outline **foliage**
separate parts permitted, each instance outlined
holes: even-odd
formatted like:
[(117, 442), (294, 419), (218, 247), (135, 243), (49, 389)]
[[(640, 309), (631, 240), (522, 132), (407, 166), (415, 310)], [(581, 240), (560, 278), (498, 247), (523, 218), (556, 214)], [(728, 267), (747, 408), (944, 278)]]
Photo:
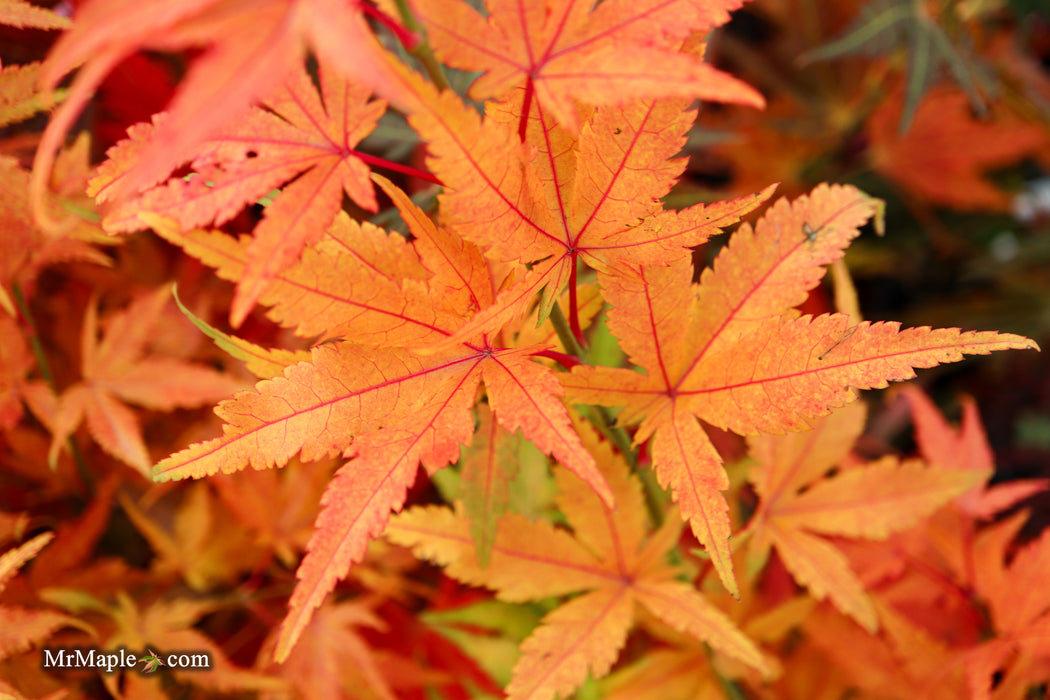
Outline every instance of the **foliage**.
[[(870, 272), (875, 248), (846, 252), (869, 229), (892, 242), (903, 202), (937, 247), (958, 248), (935, 207), (1003, 213), (1011, 207), (1010, 177), (988, 171), (1047, 159), (1050, 80), (1017, 45), (1021, 20), (993, 3), (827, 3), (719, 0), (491, 1), (481, 10), (459, 0), (378, 3), (83, 0), (71, 18), (22, 0), (7, 0), (0, 12), (19, 48), (0, 74), (0, 181), (0, 432), (0, 545), (0, 695), (16, 698), (86, 697), (521, 698), (1005, 698), (1045, 696), (1050, 682), (1048, 535), (1019, 537), (1025, 504), (1047, 492), (1045, 478), (990, 484), (997, 467), (974, 400), (965, 398), (958, 432), (917, 385), (861, 396), (970, 355), (1039, 348), (1024, 334), (864, 320), (850, 271)], [(75, 647), (138, 652), (139, 661), (114, 672), (47, 668), (46, 654)], [(122, 70), (170, 89), (141, 121), (114, 82)], [(721, 194), (702, 179), (702, 157), (733, 165)], [(769, 22), (785, 41), (741, 39), (746, 21)], [(169, 652), (207, 653), (210, 671), (181, 669)], [(786, 45), (803, 60), (776, 78), (768, 61)], [(917, 447), (887, 441), (910, 413)], [(108, 144), (109, 120), (127, 128), (125, 139)]]

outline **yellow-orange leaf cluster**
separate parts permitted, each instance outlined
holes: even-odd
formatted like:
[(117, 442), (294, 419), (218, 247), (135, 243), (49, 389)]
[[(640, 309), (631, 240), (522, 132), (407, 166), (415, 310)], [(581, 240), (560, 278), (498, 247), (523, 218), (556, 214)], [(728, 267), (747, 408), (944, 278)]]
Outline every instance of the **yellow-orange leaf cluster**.
[[(978, 525), (1046, 487), (1038, 480), (988, 487), (994, 464), (971, 401), (956, 432), (918, 389), (905, 389), (921, 455), (856, 455), (867, 412), (857, 393), (913, 378), (917, 369), (1037, 343), (1018, 334), (861, 321), (844, 254), (871, 221), (880, 234), (885, 204), (850, 185), (819, 184), (801, 196), (775, 199), (768, 181), (736, 199), (681, 198), (699, 100), (762, 107), (761, 92), (704, 60), (706, 35), (742, 6), (741, 0), (488, 0), (483, 9), (461, 0), (360, 3), (335, 0), (85, 0), (45, 60), (0, 72), (0, 127), (55, 108), (34, 155), (0, 155), (0, 464), (20, 493), (0, 514), (0, 544), (37, 534), (0, 558), (1, 659), (47, 641), (207, 651), (212, 672), (106, 673), (100, 684), (114, 697), (159, 697), (168, 690), (393, 699), (403, 691), (457, 682), (460, 695), (504, 691), (513, 700), (565, 699), (582, 688), (623, 700), (661, 691), (671, 700), (716, 694), (791, 698), (871, 696), (1006, 697), (1047, 681), (1049, 536), (1013, 548), (1020, 520)], [(885, 106), (848, 134), (865, 136), (873, 170), (935, 203), (1002, 209), (1007, 201), (979, 173), (1046, 143), (1034, 125), (1003, 138), (1003, 127), (966, 120), (959, 96), (935, 90), (917, 109), (913, 133), (899, 136)], [(113, 68), (141, 50), (176, 53), (186, 72), (167, 109), (130, 129), (88, 180), (89, 139), (64, 140)], [(49, 29), (68, 22), (23, 0), (0, 1), (0, 22)], [(802, 313), (829, 269), (834, 266), (841, 313)], [(28, 515), (62, 496), (74, 516), (42, 535)], [(164, 316), (175, 279), (181, 312), (243, 369)], [(59, 692), (30, 673), (33, 683), (0, 683), (0, 694)], [(696, 249), (732, 230), (707, 268)], [(445, 66), (473, 73), (473, 86), (451, 89)], [(131, 553), (94, 562), (90, 554), (112, 540)], [(210, 632), (224, 622), (243, 627), (220, 642)], [(257, 654), (251, 670), (230, 660)], [(217, 402), (213, 417), (189, 410)]]

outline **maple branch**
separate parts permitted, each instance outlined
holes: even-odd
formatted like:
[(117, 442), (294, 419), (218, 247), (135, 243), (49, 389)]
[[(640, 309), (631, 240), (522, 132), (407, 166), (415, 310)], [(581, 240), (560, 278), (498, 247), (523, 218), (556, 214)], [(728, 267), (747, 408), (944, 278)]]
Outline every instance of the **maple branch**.
[[(45, 353), (34, 318), (19, 285), (15, 282), (12, 286), (12, 294), (21, 315), (29, 331), (28, 340), (36, 360), (41, 376), (54, 394), (58, 395), (58, 390)], [(81, 478), (90, 494), (94, 489), (93, 480), (83, 456), (72, 435), (67, 438), (67, 445)]]
[(430, 46), (422, 27), (416, 19), (408, 5), (407, 0), (395, 0), (395, 4), (404, 26), (418, 37), (424, 37), (413, 46), (404, 46), (408, 51), (419, 60), (432, 83), (441, 90), (452, 89), (443, 68), (436, 58)]

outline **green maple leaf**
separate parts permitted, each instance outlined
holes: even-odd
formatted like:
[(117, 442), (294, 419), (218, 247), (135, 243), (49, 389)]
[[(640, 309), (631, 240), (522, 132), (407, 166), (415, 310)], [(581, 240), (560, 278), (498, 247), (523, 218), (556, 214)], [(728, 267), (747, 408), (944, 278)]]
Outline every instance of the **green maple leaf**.
[(148, 649), (149, 655), (139, 660), (146, 665), (143, 670), (144, 674), (152, 673), (157, 667), (165, 665), (160, 659), (155, 651)]

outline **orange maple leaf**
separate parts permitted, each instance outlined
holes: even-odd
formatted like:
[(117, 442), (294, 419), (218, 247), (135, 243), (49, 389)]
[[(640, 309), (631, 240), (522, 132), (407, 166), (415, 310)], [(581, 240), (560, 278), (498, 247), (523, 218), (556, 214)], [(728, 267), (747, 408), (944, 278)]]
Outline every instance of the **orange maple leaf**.
[(179, 407), (199, 407), (227, 396), (241, 387), (241, 382), (216, 370), (177, 359), (154, 356), (144, 356), (150, 335), (168, 298), (169, 290), (161, 289), (136, 299), (126, 310), (111, 315), (105, 334), (98, 339), (99, 323), (95, 302), (89, 303), (81, 334), (81, 381), (64, 390), (57, 398), (47, 399), (47, 390), (39, 386), (30, 404), (42, 421), (50, 427), (53, 437), (49, 458), (53, 462), (68, 439), (85, 419), (96, 441), (110, 454), (147, 474), (152, 461), (141, 434), (138, 419), (125, 402), (156, 410), (169, 411)]
[(998, 114), (995, 121), (982, 121), (973, 116), (968, 96), (959, 89), (944, 87), (932, 90), (920, 103), (913, 123), (905, 134), (898, 133), (899, 116), (903, 97), (899, 91), (885, 101), (866, 123), (871, 145), (869, 156), (873, 168), (914, 195), (935, 204), (963, 210), (1006, 211), (1011, 203), (1008, 194), (985, 179), (983, 172), (1015, 163), (1034, 152), (1048, 141), (1045, 131), (1037, 125), (1024, 123), (1008, 114)]
[(61, 15), (50, 9), (33, 5), (23, 0), (1, 0), (0, 5), (0, 24), (18, 27), (31, 27), (43, 29), (68, 29), (71, 25), (69, 18)]
[[(889, 602), (901, 603), (900, 597), (889, 592), (878, 606), (880, 618), (884, 621), (885, 639), (867, 638), (870, 651), (864, 672), (857, 674), (869, 688), (874, 680), (911, 696), (948, 700), (961, 697), (1003, 700), (1024, 697), (1030, 687), (1045, 683), (1048, 658), (1046, 639), (1050, 632), (1050, 596), (1043, 582), (1050, 563), (1050, 534), (1044, 532), (1039, 538), (1018, 547), (1015, 539), (1028, 514), (1019, 513), (980, 532), (967, 544), (965, 555), (976, 578), (971, 582), (949, 579), (925, 579), (911, 589), (928, 597), (945, 583), (965, 585), (970, 616), (977, 620), (980, 628), (969, 643), (962, 642), (914, 621), (914, 613), (906, 616)], [(854, 655), (860, 635), (855, 630), (839, 629), (832, 642)], [(938, 604), (938, 614), (946, 614)]]
[[(756, 571), (763, 566), (774, 546), (788, 571), (817, 599), (827, 598), (871, 633), (879, 627), (875, 607), (865, 593), (863, 583), (850, 568), (846, 555), (818, 535), (874, 539), (884, 539), (890, 534), (910, 527), (940, 506), (989, 477), (992, 469), (929, 468), (917, 461), (901, 463), (889, 456), (869, 465), (846, 466), (842, 461), (863, 429), (866, 412), (864, 405), (856, 402), (816, 422), (810, 431), (777, 436), (763, 434), (749, 439), (750, 452), (758, 463), (749, 473), (761, 501), (747, 529), (754, 532), (748, 546), (749, 568)], [(834, 477), (823, 478), (828, 470), (842, 464)]]
[(964, 666), (970, 690), (974, 698), (991, 698), (994, 676), (1000, 676), (998, 696), (1004, 698), (1023, 694), (1029, 685), (1044, 682), (1050, 653), (1046, 641), (1050, 634), (1050, 590), (1045, 584), (1045, 576), (1050, 567), (1050, 531), (1045, 531), (1036, 539), (1018, 548), (1012, 545), (1027, 514), (1021, 513), (1007, 521), (979, 534), (974, 544), (974, 566), (976, 573), (976, 594), (987, 604), (994, 636), (967, 654)]
[[(10, 605), (0, 605), (0, 661), (30, 648), (51, 636), (57, 629), (69, 625), (83, 627), (83, 624), (68, 616), (54, 611), (26, 608)], [(48, 532), (40, 534), (19, 546), (3, 553), (0, 557), (0, 594), (4, 590), (7, 584), (24, 564), (35, 557), (54, 537), (53, 533)]]
[[(307, 461), (338, 454), (352, 459), (336, 473), (323, 499), (316, 530), (298, 574), (299, 580), (276, 654), (284, 659), (314, 610), (351, 565), (363, 556), (369, 537), (379, 533), (392, 510), (399, 510), (420, 464), (432, 472), (454, 461), (475, 432), (472, 411), (479, 382), (484, 381), (489, 403), (499, 423), (510, 432), (520, 430), (543, 451), (556, 457), (610, 501), (612, 495), (571, 425), (555, 373), (531, 360), (537, 348), (500, 348), (489, 343), (453, 345), (437, 352), (421, 352), (427, 339), (449, 338), (473, 310), (487, 308), (499, 284), (479, 250), (435, 226), (401, 191), (377, 177), (398, 206), (416, 239), (409, 245), (396, 236), (378, 236), (353, 253), (330, 237), (319, 244), (300, 264), (308, 271), (310, 290), (303, 284), (291, 302), (302, 310), (307, 323), (323, 323), (326, 310), (334, 328), (362, 329), (362, 338), (321, 345), (312, 349), (312, 361), (288, 367), (282, 377), (258, 383), (255, 392), (243, 392), (215, 409), (226, 422), (222, 438), (198, 444), (159, 463), (154, 478), (167, 479), (233, 472), (249, 465), (259, 469), (283, 465), (297, 452)], [(204, 232), (188, 237), (211, 245), (206, 257), (235, 270), (236, 241)], [(332, 313), (336, 296), (359, 323), (345, 326)], [(427, 281), (400, 278), (405, 268), (432, 271)], [(347, 284), (347, 296), (334, 294), (327, 284)], [(332, 271), (323, 278), (315, 273), (322, 264)], [(277, 285), (295, 277), (294, 270)]]
[(280, 471), (244, 471), (231, 475), (218, 476), (210, 481), (225, 507), (239, 522), (240, 527), (252, 532), (257, 543), (273, 552), (277, 559), (288, 568), (294, 568), (305, 549), (311, 535), (319, 501), (333, 470), (317, 463), (306, 466), (294, 461)]
[[(527, 120), (527, 146), (514, 136), (511, 123), (522, 112), (520, 91), (509, 104), (492, 106), (483, 121), (450, 92), (422, 101), (428, 106), (409, 117), (412, 125), (429, 143), (428, 165), (448, 188), (440, 197), (442, 221), (462, 237), (484, 248), (488, 256), (500, 261), (532, 265), (520, 283), (502, 293), (498, 301), (461, 328), (452, 340), (459, 342), (496, 329), (524, 314), (542, 288), (544, 295), (542, 319), (564, 287), (575, 295), (578, 260), (601, 272), (645, 261), (655, 265), (692, 257), (688, 247), (699, 245), (757, 206), (772, 193), (772, 187), (754, 196), (666, 212), (659, 200), (669, 192), (686, 163), (673, 157), (680, 151), (696, 114), (678, 100), (637, 102), (624, 107), (599, 107), (587, 118), (578, 138), (553, 122), (540, 105)], [(578, 336), (580, 330), (572, 297), (568, 315)], [(433, 91), (420, 84), (422, 96)]]
[[(360, 345), (424, 346), (451, 334), (443, 328), (461, 323), (468, 304), (474, 304), (470, 287), (461, 285), (457, 294), (430, 295), (423, 281), (431, 275), (414, 249), (426, 243), (407, 244), (405, 240), (366, 222), (360, 224), (341, 213), (316, 245), (306, 249), (299, 263), (276, 275), (259, 302), (272, 307), (266, 315), (279, 325), (295, 328), (297, 336), (326, 339), (352, 337)], [(175, 222), (145, 213), (141, 217), (157, 233), (214, 268), (219, 277), (232, 281), (240, 280), (248, 264), (249, 237), (234, 238), (219, 231), (183, 230)], [(476, 250), (467, 268), (476, 272), (482, 258)]]
[(578, 129), (577, 101), (595, 105), (621, 104), (641, 98), (686, 97), (763, 106), (763, 99), (754, 89), (679, 50), (684, 39), (694, 32), (700, 35), (729, 20), (729, 12), (743, 4), (738, 0), (698, 3), (675, 0), (614, 1), (595, 3), (572, 0), (553, 0), (540, 4), (509, 0), (489, 0), (486, 17), (462, 0), (414, 0), (413, 6), (423, 20), (436, 54), (451, 66), (486, 73), (473, 84), (470, 94), (476, 99), (501, 96), (514, 88), (525, 88), (524, 119), (529, 116), (533, 99), (573, 133)]
[(0, 71), (0, 128), (26, 119), (38, 112), (50, 108), (60, 101), (62, 95), (60, 91), (52, 92), (40, 92), (36, 86), (41, 64), (36, 62), (23, 65), (6, 65)]
[(914, 376), (913, 368), (960, 360), (964, 354), (986, 354), (995, 350), (1038, 347), (1034, 342), (1016, 335), (922, 328), (900, 331), (897, 323), (866, 323), (850, 327), (848, 315), (791, 318), (791, 311), (821, 279), (826, 265), (839, 258), (862, 224), (877, 208), (876, 203), (853, 188), (820, 186), (808, 197), (776, 202), (753, 229), (744, 224), (694, 288), (689, 282), (694, 271), (688, 259), (665, 267), (640, 267), (634, 277), (605, 278), (602, 282), (604, 296), (613, 307), (607, 322), (633, 363), (646, 370), (646, 375), (628, 369), (580, 367), (561, 377), (570, 397), (582, 403), (627, 406), (618, 419), (626, 424), (642, 421), (634, 439), (637, 444), (652, 437), (652, 460), (662, 483), (669, 486), (698, 539), (708, 551), (725, 586), (737, 593), (728, 543), (731, 525), (721, 492), (729, 487), (720, 457), (696, 419), (742, 434), (808, 429), (805, 418), (819, 416), (856, 398), (855, 389), (878, 387)]
[[(359, 629), (385, 630), (387, 626), (374, 609), (375, 601), (366, 598), (336, 603), (326, 602), (317, 612), (304, 632), (301, 642), (294, 649), (286, 662), (272, 669), (299, 691), (300, 698), (317, 698), (361, 697), (377, 700), (396, 700), (387, 676), (383, 671), (391, 667), (380, 665), (380, 657), (360, 633)], [(263, 644), (258, 657), (258, 664), (264, 668), (273, 665), (272, 654), (278, 636), (275, 630)], [(284, 696), (275, 694), (272, 699)]]
[(31, 186), (35, 217), (52, 228), (58, 226), (40, 206), (54, 155), (66, 134), (105, 76), (126, 57), (140, 50), (177, 51), (209, 45), (192, 64), (175, 97), (162, 130), (115, 189), (114, 196), (120, 199), (156, 184), (190, 156), (202, 142), (245, 114), (252, 102), (268, 97), (293, 70), (299, 69), (306, 46), (324, 57), (326, 65), (401, 105), (409, 104), (394, 68), (395, 61), (378, 43), (361, 12), (361, 5), (334, 0), (258, 0), (246, 3), (223, 0), (159, 0), (147, 3), (130, 0), (90, 0), (79, 5), (73, 28), (56, 43), (44, 64), (41, 79), (44, 89), (54, 88), (70, 71), (80, 67), (65, 101), (55, 112), (37, 149)]
[[(922, 456), (928, 463), (941, 466), (987, 472), (994, 470), (994, 457), (973, 398), (966, 396), (961, 399), (963, 410), (962, 423), (958, 431), (952, 428), (927, 395), (915, 385), (904, 385), (901, 390), (909, 405), (916, 428), (916, 437)], [(984, 520), (990, 519), (997, 513), (1036, 493), (1045, 490), (1050, 482), (1046, 479), (1017, 479), (992, 486), (978, 484), (958, 498), (958, 506), (963, 513)]]
[(218, 585), (232, 583), (256, 564), (262, 555), (251, 547), (251, 535), (249, 531), (239, 527), (231, 511), (216, 507), (217, 500), (206, 483), (200, 483), (182, 492), (182, 498), (171, 519), (170, 531), (147, 515), (133, 500), (122, 494), (119, 500), (124, 511), (133, 525), (149, 543), (155, 555), (151, 564), (152, 571), (161, 581), (173, 573), (179, 574), (192, 590), (200, 592), (208, 591)]
[(581, 424), (581, 432), (616, 496), (615, 510), (601, 501), (590, 487), (564, 470), (556, 471), (557, 501), (572, 530), (571, 534), (544, 521), (532, 521), (513, 513), (505, 515), (499, 525), (489, 565), (483, 568), (476, 558), (470, 524), (463, 511), (434, 506), (416, 507), (392, 518), (384, 535), (399, 545), (411, 546), (417, 555), (444, 566), (447, 574), (465, 583), (493, 588), (501, 601), (521, 602), (576, 593), (581, 594), (550, 612), (522, 644), (521, 654), (506, 691), (511, 700), (548, 700), (556, 695), (566, 697), (589, 676), (598, 678), (608, 673), (634, 624), (638, 605), (675, 629), (706, 642), (720, 652), (760, 670), (769, 671), (760, 651), (729, 619), (691, 586), (677, 580), (678, 568), (666, 562), (665, 555), (677, 542), (680, 526), (673, 517), (651, 536), (640, 481), (629, 474), (623, 459)]
[[(207, 654), (209, 661), (208, 672), (201, 672), (200, 668), (171, 668), (170, 673), (176, 681), (207, 690), (228, 692), (238, 690), (261, 692), (286, 690), (286, 685), (282, 680), (257, 671), (238, 667), (229, 658), (219, 644), (193, 626), (202, 618), (220, 606), (214, 601), (183, 598), (164, 599), (142, 604), (120, 591), (115, 601), (99, 610), (113, 625), (112, 631), (100, 644), (105, 649), (125, 648), (136, 651), (159, 650), (164, 658), (165, 652), (191, 650), (198, 654)], [(104, 684), (115, 697), (155, 697), (158, 691), (152, 686), (160, 682), (156, 677), (120, 669), (113, 673), (100, 673)]]
[[(36, 278), (44, 268), (60, 262), (86, 261), (101, 265), (111, 265), (110, 258), (90, 244), (104, 240), (106, 236), (96, 225), (85, 220), (78, 220), (60, 235), (47, 235), (40, 230), (31, 217), (27, 193), (31, 174), (19, 166), (15, 159), (0, 155), (0, 188), (5, 193), (0, 199), (0, 305), (14, 317), (17, 313), (13, 296), (15, 286), (27, 297), (31, 297)], [(89, 146), (87, 139), (80, 139), (73, 147), (61, 154), (56, 169), (56, 183), (62, 191), (47, 198), (46, 205), (51, 211), (62, 211), (82, 205), (82, 182), (79, 177), (86, 171)], [(76, 192), (78, 182), (81, 190)]]
[[(275, 275), (297, 260), (303, 248), (316, 241), (341, 209), (343, 193), (360, 206), (374, 212), (377, 206), (366, 157), (353, 147), (372, 130), (385, 109), (384, 101), (368, 101), (370, 92), (324, 70), (320, 79), (320, 95), (305, 70), (296, 70), (284, 82), (281, 89), (234, 126), (222, 129), (197, 150), (192, 160), (193, 176), (174, 178), (134, 199), (123, 201), (103, 219), (103, 226), (110, 232), (139, 230), (143, 227), (136, 214), (147, 212), (176, 220), (185, 228), (226, 222), (246, 206), (282, 186), (282, 191), (264, 211), (263, 221), (255, 229), (246, 269), (242, 271), (231, 313), (233, 326), (239, 325)], [(155, 126), (139, 125), (128, 139), (114, 147), (87, 191), (101, 202), (109, 201), (113, 190), (140, 162), (167, 120), (155, 118)]]
[[(92, 499), (76, 517), (61, 522), (56, 526), (54, 543), (44, 550), (35, 560), (25, 579), (27, 593), (33, 594), (60, 581), (63, 587), (77, 590), (81, 593), (102, 598), (110, 595), (116, 590), (123, 590), (137, 578), (133, 568), (119, 557), (97, 556), (100, 541), (109, 530), (114, 509), (114, 494), (121, 485), (121, 478), (114, 472), (110, 472), (98, 482)], [(88, 625), (83, 625), (86, 632), (94, 634)], [(41, 452), (46, 453), (46, 445)], [(40, 464), (39, 458), (34, 464)]]

